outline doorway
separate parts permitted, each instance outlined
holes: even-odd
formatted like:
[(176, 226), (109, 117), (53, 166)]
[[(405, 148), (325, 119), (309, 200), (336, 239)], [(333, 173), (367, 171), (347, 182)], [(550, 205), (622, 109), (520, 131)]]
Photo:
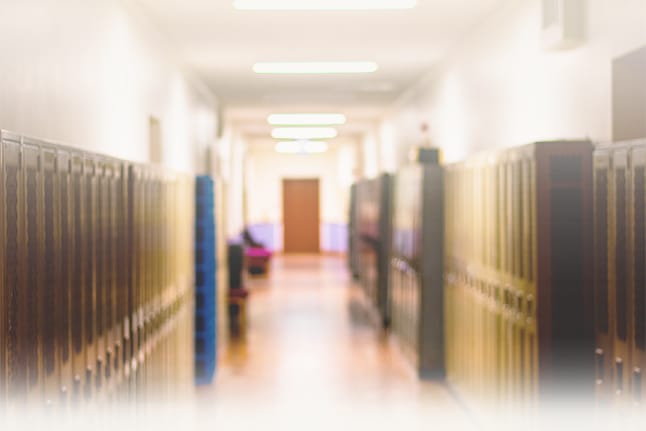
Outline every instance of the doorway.
[(319, 179), (283, 179), (283, 214), (284, 236), (284, 253), (320, 253), (320, 241), (319, 184)]

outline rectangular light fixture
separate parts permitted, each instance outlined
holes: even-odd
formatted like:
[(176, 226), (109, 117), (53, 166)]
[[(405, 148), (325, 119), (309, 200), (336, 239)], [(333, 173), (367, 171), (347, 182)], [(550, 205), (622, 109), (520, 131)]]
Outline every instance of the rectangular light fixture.
[(275, 139), (291, 139), (298, 140), (321, 139), (330, 139), (335, 138), (338, 134), (335, 128), (317, 127), (294, 127), (292, 128), (277, 128), (272, 131), (272, 137)]
[(242, 10), (390, 10), (409, 9), (414, 8), (417, 4), (417, 0), (234, 0), (234, 8)]
[(285, 141), (276, 143), (275, 147), (275, 151), (279, 153), (286, 154), (296, 154), (300, 153), (301, 149), (301, 144), (297, 141)]
[(326, 142), (316, 141), (305, 141), (286, 141), (278, 142), (275, 147), (275, 152), (286, 154), (318, 154), (328, 152), (328, 145)]
[(253, 71), (259, 74), (344, 74), (367, 73), (371, 73), (378, 70), (378, 65), (373, 62), (264, 62), (254, 64)]
[(342, 125), (346, 123), (346, 117), (341, 114), (274, 114), (269, 116), (267, 120), (270, 125), (299, 126), (309, 126), (332, 125)]

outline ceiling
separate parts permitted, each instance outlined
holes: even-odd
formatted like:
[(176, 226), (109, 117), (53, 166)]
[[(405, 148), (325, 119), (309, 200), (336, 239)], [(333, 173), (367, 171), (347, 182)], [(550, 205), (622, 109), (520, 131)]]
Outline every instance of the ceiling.
[[(267, 106), (308, 104), (382, 106), (390, 104), (408, 87), (428, 71), (457, 39), (502, 0), (420, 0), (415, 9), (392, 11), (243, 11), (232, 8), (233, 0), (133, 0), (139, 4), (146, 15), (162, 30), (175, 46), (182, 60), (208, 84), (226, 106)], [(256, 75), (251, 70), (253, 63), (262, 61), (376, 61), (381, 69), (369, 75), (309, 76), (278, 76)]]

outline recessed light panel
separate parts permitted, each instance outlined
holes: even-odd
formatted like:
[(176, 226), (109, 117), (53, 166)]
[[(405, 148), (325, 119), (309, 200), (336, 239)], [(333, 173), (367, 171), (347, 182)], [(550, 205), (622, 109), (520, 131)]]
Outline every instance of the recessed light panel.
[(253, 67), (253, 71), (259, 74), (342, 74), (371, 73), (378, 70), (378, 65), (373, 62), (266, 62), (264, 63), (256, 63)]
[(307, 142), (303, 142), (303, 151), (306, 153), (312, 154), (317, 153), (323, 153), (327, 152), (328, 148), (328, 144), (326, 142), (314, 141), (305, 141)]
[(334, 128), (316, 127), (295, 127), (293, 128), (277, 128), (272, 131), (272, 137), (275, 139), (291, 139), (298, 140), (321, 139), (329, 139), (337, 137), (337, 132)]
[(284, 141), (276, 143), (275, 147), (275, 151), (279, 153), (286, 154), (298, 154), (301, 150), (301, 146), (299, 141)]
[(328, 145), (326, 142), (316, 141), (306, 141), (286, 141), (278, 142), (275, 147), (275, 152), (286, 154), (318, 154), (328, 152)]
[(338, 125), (346, 124), (346, 117), (341, 114), (276, 114), (268, 116), (268, 123), (272, 125), (297, 126), (301, 126)]
[(417, 0), (234, 0), (234, 8), (242, 10), (388, 10), (409, 9), (414, 8), (417, 4)]

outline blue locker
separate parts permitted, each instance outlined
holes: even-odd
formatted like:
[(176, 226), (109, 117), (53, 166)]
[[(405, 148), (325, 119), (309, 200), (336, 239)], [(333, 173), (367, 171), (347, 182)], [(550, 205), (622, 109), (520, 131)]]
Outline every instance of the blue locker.
[(199, 175), (196, 179), (195, 224), (195, 269), (196, 295), (195, 302), (196, 306), (195, 315), (195, 372), (196, 384), (201, 385), (210, 384), (214, 377), (216, 365), (216, 348), (217, 344), (216, 315), (217, 308), (216, 303), (216, 246), (214, 200), (214, 183), (211, 177)]

